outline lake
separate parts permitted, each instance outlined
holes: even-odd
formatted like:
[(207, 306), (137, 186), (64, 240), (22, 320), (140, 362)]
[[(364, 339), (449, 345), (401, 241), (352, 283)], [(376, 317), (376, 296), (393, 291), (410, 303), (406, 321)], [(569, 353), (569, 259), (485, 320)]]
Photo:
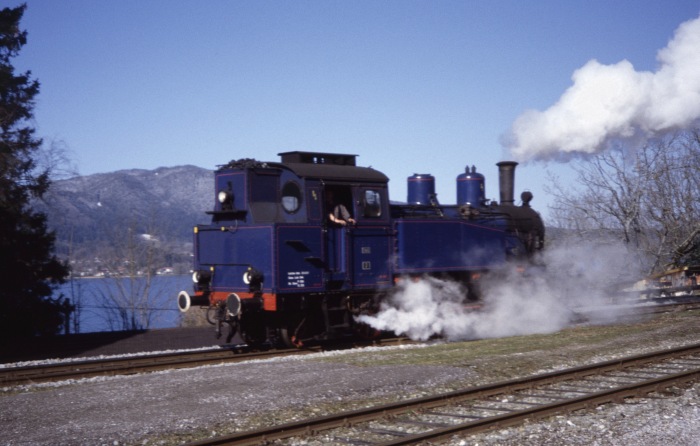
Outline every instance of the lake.
[(54, 296), (58, 296), (62, 293), (77, 308), (71, 317), (70, 331), (82, 333), (105, 331), (115, 331), (135, 328), (140, 329), (168, 328), (177, 327), (180, 321), (180, 312), (177, 305), (177, 295), (182, 289), (192, 294), (192, 281), (190, 275), (160, 275), (152, 278), (150, 282), (144, 278), (85, 278), (73, 279), (58, 288)]

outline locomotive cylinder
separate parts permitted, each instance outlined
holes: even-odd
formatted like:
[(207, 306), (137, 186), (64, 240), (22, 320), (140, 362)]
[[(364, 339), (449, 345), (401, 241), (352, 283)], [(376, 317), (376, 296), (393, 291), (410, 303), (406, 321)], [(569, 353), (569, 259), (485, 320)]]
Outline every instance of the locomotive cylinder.
[(499, 168), (499, 181), (500, 205), (514, 205), (514, 178), (515, 168), (519, 163), (512, 161), (503, 161), (496, 164)]
[(475, 166), (471, 166), (471, 172), (468, 165), (463, 173), (457, 177), (457, 206), (468, 205), (474, 208), (479, 208), (485, 200), (485, 176), (477, 172)]
[(415, 174), (407, 178), (408, 188), (408, 204), (419, 205), (430, 205), (434, 203), (436, 195), (435, 194), (435, 178), (429, 174)]

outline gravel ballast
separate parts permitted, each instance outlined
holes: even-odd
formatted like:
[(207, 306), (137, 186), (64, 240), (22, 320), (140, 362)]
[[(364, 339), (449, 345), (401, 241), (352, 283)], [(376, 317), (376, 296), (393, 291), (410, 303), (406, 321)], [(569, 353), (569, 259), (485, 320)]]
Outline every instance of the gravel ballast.
[[(60, 445), (177, 444), (197, 438), (297, 420), (302, 418), (441, 392), (645, 352), (700, 342), (696, 313), (682, 313), (614, 327), (579, 327), (552, 334), (458, 343), (366, 349), (171, 371), (151, 374), (90, 379), (5, 388), (0, 393), (1, 445)], [(637, 445), (700, 444), (700, 386), (695, 386), (641, 399), (631, 399), (622, 404), (602, 406), (594, 410), (553, 417), (542, 422), (451, 440), (454, 445), (538, 444)]]

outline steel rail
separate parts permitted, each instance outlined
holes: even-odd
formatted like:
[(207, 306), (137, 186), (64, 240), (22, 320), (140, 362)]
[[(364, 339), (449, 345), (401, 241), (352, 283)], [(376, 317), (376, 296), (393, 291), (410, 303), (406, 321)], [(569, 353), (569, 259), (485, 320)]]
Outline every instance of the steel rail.
[(520, 424), (526, 420), (542, 419), (554, 415), (593, 407), (603, 404), (617, 402), (629, 397), (635, 397), (652, 392), (657, 391), (661, 388), (697, 380), (700, 376), (700, 368), (692, 370), (645, 381), (579, 397), (542, 405), (536, 407), (494, 416), (475, 421), (442, 428), (420, 434), (409, 435), (398, 440), (378, 443), (382, 446), (396, 446), (414, 444), (425, 441), (433, 441), (446, 440), (458, 434), (470, 434), (482, 432), (496, 427), (503, 428)]
[[(125, 357), (62, 362), (56, 363), (28, 366), (0, 368), (0, 386), (8, 386), (72, 379), (86, 378), (98, 376), (110, 376), (152, 372), (172, 369), (196, 367), (200, 366), (276, 357), (302, 355), (324, 351), (324, 347), (318, 346), (314, 346), (301, 349), (279, 349), (255, 352), (241, 352), (241, 348), (223, 348), (204, 350), (140, 355)], [(370, 345), (385, 346), (411, 343), (407, 338), (390, 338), (367, 342), (356, 342), (351, 346), (365, 346)]]
[(181, 368), (186, 368), (207, 365), (256, 359), (261, 359), (274, 356), (295, 355), (310, 353), (315, 351), (309, 350), (281, 350), (246, 353), (237, 353), (230, 349), (212, 349), (212, 350), (142, 355), (129, 357), (65, 362), (32, 366), (0, 368), (0, 386), (10, 386), (42, 382), (103, 376), (123, 375)]
[[(476, 400), (538, 388), (547, 385), (570, 381), (611, 371), (652, 364), (674, 358), (700, 354), (700, 344), (675, 349), (639, 355), (523, 378), (485, 385), (411, 400), (381, 405), (365, 409), (339, 413), (302, 421), (191, 442), (187, 446), (240, 445), (257, 445), (294, 437), (312, 436), (331, 429), (355, 426), (371, 421), (389, 419), (409, 413), (418, 413), (435, 408), (453, 405), (470, 400)], [(665, 386), (672, 382), (694, 380), (700, 373), (700, 358), (696, 367), (689, 371), (670, 373), (659, 370), (658, 374), (667, 374), (660, 378), (635, 377), (636, 382), (622, 385), (618, 389), (600, 392), (593, 391), (573, 392), (580, 396), (560, 398), (557, 402), (538, 404), (534, 408), (512, 411), (505, 415), (482, 417), (475, 421), (436, 429), (417, 435), (406, 434), (404, 438), (378, 444), (386, 445), (413, 444), (423, 441), (444, 438), (469, 429), (473, 432), (488, 429), (496, 425), (506, 426), (518, 423), (525, 419), (599, 404)]]

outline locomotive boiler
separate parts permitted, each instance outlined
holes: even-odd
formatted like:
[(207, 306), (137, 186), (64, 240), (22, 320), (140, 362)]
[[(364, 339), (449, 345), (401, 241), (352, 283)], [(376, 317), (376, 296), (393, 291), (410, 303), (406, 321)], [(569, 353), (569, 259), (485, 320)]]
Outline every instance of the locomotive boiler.
[(443, 206), (436, 199), (434, 178), (428, 174), (415, 174), (408, 178), (408, 199), (406, 203), (389, 202), (388, 177), (373, 168), (356, 166), (356, 155), (294, 151), (282, 153), (280, 162), (262, 162), (250, 159), (233, 161), (215, 171), (215, 202), (210, 223), (194, 227), (193, 294), (183, 291), (178, 295), (178, 306), (183, 313), (195, 305), (202, 308), (220, 336), (222, 327), (228, 326), (228, 342), (237, 331), (248, 344), (297, 346), (316, 340), (336, 339), (366, 333), (366, 327), (356, 321), (356, 316), (376, 312), (379, 303), (401, 277), (439, 276), (464, 283), (471, 300), (478, 294), (477, 279), (485, 273), (515, 263), (526, 263), (544, 244), (544, 227), (539, 214), (530, 207), (531, 193), (523, 192), (521, 206), (515, 206), (513, 197), (515, 162), (499, 162), (500, 203), (490, 202), (485, 198), (484, 176), (471, 167), (457, 177), (457, 204)]

